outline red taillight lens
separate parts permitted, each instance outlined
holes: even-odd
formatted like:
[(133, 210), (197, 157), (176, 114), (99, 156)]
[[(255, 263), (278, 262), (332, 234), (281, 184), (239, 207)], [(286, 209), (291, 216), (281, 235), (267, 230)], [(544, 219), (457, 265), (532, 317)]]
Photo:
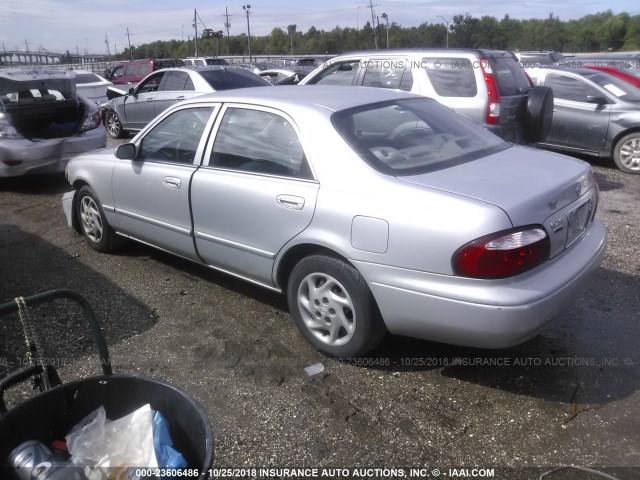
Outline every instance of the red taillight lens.
[(102, 121), (100, 112), (98, 111), (93, 114), (86, 117), (84, 122), (80, 130), (82, 132), (90, 130), (96, 128), (100, 126)]
[(531, 87), (534, 87), (535, 85), (532, 79), (526, 71), (525, 74), (525, 75), (528, 80), (529, 83)]
[(509, 277), (522, 273), (535, 267), (549, 259), (550, 251), (550, 243), (549, 238), (544, 228), (537, 226), (531, 226), (500, 232), (477, 239), (461, 247), (454, 255), (452, 261), (453, 270), (456, 275), (483, 279)]
[(486, 85), (487, 89), (489, 102), (487, 111), (486, 122), (489, 124), (499, 124), (500, 108), (500, 96), (497, 83), (490, 65), (487, 59), (481, 58), (480, 60), (480, 64)]

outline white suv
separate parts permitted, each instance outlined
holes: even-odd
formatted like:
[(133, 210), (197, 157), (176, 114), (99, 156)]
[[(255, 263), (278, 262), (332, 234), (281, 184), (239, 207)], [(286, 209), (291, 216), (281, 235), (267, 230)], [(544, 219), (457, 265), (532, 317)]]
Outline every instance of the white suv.
[(553, 109), (553, 94), (549, 88), (535, 87), (512, 52), (506, 51), (470, 49), (403, 49), (397, 50), (365, 51), (348, 53), (334, 57), (304, 78), (298, 85), (313, 84), (364, 86), (405, 90), (433, 98), (484, 126), (507, 141), (520, 144), (537, 142), (545, 139), (550, 127)]

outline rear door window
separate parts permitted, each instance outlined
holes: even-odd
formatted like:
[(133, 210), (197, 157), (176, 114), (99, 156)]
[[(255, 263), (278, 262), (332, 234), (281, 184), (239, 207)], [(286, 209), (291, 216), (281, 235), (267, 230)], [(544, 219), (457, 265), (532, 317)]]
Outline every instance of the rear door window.
[(364, 66), (364, 77), (362, 85), (381, 88), (398, 89), (409, 91), (412, 89), (413, 81), (411, 71), (406, 60), (397, 58), (393, 59), (369, 59)]
[(150, 64), (145, 62), (138, 65), (137, 75), (140, 76), (145, 76), (149, 73), (150, 73)]
[(259, 173), (300, 178), (311, 178), (311, 172), (307, 164), (305, 155), (296, 133), (290, 123), (285, 119), (273, 113), (249, 109), (237, 108), (228, 108), (224, 116), (215, 140), (209, 165), (216, 167), (251, 173)]
[(596, 89), (582, 81), (568, 76), (557, 74), (548, 74), (546, 80), (545, 85), (553, 90), (554, 96), (556, 99), (587, 103), (588, 99), (588, 96), (602, 96), (602, 94)]
[(440, 58), (423, 58), (422, 62), (428, 77), (437, 95), (444, 97), (475, 97), (477, 93), (477, 86), (473, 66), (470, 60), (462, 58)]
[(166, 73), (161, 89), (163, 91), (175, 91), (194, 90), (194, 86), (190, 79), (189, 74), (185, 72), (171, 71)]

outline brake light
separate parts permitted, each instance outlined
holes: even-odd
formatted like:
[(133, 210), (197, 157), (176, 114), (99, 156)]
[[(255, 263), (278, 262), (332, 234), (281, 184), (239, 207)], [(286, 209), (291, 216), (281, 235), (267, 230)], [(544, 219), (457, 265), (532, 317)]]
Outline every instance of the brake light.
[(531, 87), (534, 87), (535, 85), (532, 79), (528, 73), (526, 72), (524, 72), (527, 79)]
[(97, 111), (96, 113), (87, 116), (80, 130), (82, 132), (94, 129), (100, 126), (102, 121), (100, 111)]
[(2, 160), (4, 161), (2, 162), (8, 166), (12, 167), (21, 165), (24, 162), (21, 160)]
[(496, 124), (499, 122), (500, 110), (500, 96), (496, 80), (488, 60), (484, 58), (480, 58), (480, 64), (487, 89), (489, 102), (487, 111), (486, 122), (489, 124)]
[(453, 255), (452, 262), (454, 273), (457, 275), (475, 278), (492, 279), (510, 277), (527, 271), (547, 261), (550, 255), (550, 239), (542, 226), (529, 226), (495, 233), (475, 240), (463, 246)]

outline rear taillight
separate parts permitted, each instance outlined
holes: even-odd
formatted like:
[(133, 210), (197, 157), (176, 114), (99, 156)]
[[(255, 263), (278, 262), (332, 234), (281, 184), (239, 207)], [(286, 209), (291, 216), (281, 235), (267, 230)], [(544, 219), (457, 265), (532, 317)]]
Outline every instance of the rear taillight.
[(453, 255), (452, 262), (454, 274), (462, 276), (488, 279), (510, 277), (527, 271), (547, 261), (550, 255), (550, 239), (542, 226), (529, 226), (504, 231), (479, 238), (463, 246)]
[(488, 59), (480, 58), (480, 64), (487, 89), (489, 102), (487, 111), (486, 120), (487, 124), (495, 124), (499, 123), (500, 109), (500, 96), (497, 83), (490, 65)]
[(95, 113), (87, 116), (80, 130), (81, 132), (91, 130), (100, 126), (101, 124), (101, 115), (99, 110)]
[(527, 79), (531, 87), (534, 87), (535, 85), (532, 79), (527, 72), (524, 72)]
[(4, 161), (2, 162), (8, 166), (12, 167), (21, 165), (24, 162), (21, 160), (2, 160)]

